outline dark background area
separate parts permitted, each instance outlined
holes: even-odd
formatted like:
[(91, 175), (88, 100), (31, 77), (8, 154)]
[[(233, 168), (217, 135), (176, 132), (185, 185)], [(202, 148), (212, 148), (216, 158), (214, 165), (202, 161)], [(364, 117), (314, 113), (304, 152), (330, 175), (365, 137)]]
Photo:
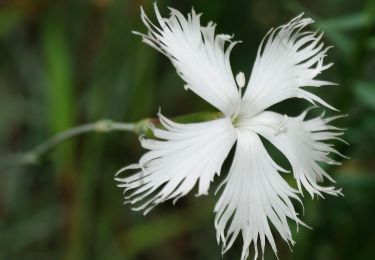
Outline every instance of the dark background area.
[[(155, 115), (160, 105), (165, 115), (170, 117), (211, 109), (205, 102), (190, 92), (185, 92), (174, 68), (166, 58), (141, 42), (140, 38), (131, 34), (132, 30), (145, 31), (139, 16), (139, 6), (143, 5), (150, 17), (154, 17), (151, 1), (102, 0), (80, 1), (17, 0), (13, 1), (0, 1), (0, 157), (29, 150), (52, 135), (73, 126), (106, 118), (119, 121), (130, 122)], [(60, 146), (48, 155), (37, 165), (11, 167), (0, 171), (0, 259), (222, 259), (220, 247), (216, 244), (213, 209), (216, 199), (213, 186), (210, 195), (196, 198), (193, 191), (174, 206), (169, 202), (158, 207), (145, 217), (139, 212), (131, 212), (129, 205), (122, 206), (122, 191), (115, 186), (114, 173), (123, 166), (137, 161), (142, 152), (136, 135), (124, 132), (105, 134), (87, 134)], [(337, 180), (337, 185), (343, 188), (344, 198), (311, 199), (306, 192), (304, 199), (305, 213), (302, 218), (313, 230), (301, 227), (298, 234), (291, 223), (296, 243), (293, 254), (275, 231), (280, 259), (375, 259), (375, 228), (373, 222), (375, 211), (375, 1), (340, 0), (296, 1), (247, 0), (229, 1), (208, 0), (202, 1), (159, 1), (158, 6), (164, 15), (168, 15), (167, 6), (175, 7), (185, 14), (194, 6), (198, 13), (202, 11), (204, 24), (211, 20), (218, 24), (218, 32), (232, 34), (243, 42), (232, 51), (233, 72), (243, 71), (249, 76), (259, 42), (269, 29), (285, 23), (301, 12), (317, 20), (313, 28), (325, 30), (324, 42), (335, 47), (329, 51), (328, 60), (336, 64), (322, 75), (324, 79), (336, 82), (340, 85), (316, 90), (323, 98), (349, 116), (336, 122), (340, 126), (348, 128), (344, 137), (351, 145), (338, 144), (338, 150), (352, 158), (339, 166), (328, 167), (327, 171)], [(309, 105), (305, 102), (294, 100), (279, 104), (276, 109), (296, 115)], [(239, 239), (223, 259), (239, 259), (243, 242)], [(264, 259), (277, 259), (268, 246)], [(225, 174), (223, 169), (223, 175), (215, 180), (216, 187)]]

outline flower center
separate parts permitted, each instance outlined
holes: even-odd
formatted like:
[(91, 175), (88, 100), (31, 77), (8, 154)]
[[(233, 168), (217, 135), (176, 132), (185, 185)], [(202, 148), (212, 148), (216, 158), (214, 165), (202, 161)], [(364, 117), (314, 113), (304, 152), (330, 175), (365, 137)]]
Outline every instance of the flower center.
[(265, 126), (270, 128), (274, 130), (274, 135), (277, 135), (283, 132), (287, 129), (286, 127), (288, 119), (288, 117), (285, 113), (284, 116), (280, 121), (276, 122), (259, 122), (256, 118), (253, 122), (252, 118), (246, 118), (246, 119), (239, 117), (237, 114), (231, 117), (231, 119), (232, 123), (235, 128), (239, 128), (244, 127), (248, 129), (253, 129), (256, 133), (256, 129), (259, 124), (261, 124), (261, 126)]
[(275, 126), (276, 125), (268, 125), (273, 128), (274, 128), (275, 132), (275, 135), (277, 135), (285, 131), (286, 129), (286, 127), (285, 127), (287, 123), (288, 117), (285, 113), (284, 116), (284, 117), (282, 121), (280, 121), (280, 123)]

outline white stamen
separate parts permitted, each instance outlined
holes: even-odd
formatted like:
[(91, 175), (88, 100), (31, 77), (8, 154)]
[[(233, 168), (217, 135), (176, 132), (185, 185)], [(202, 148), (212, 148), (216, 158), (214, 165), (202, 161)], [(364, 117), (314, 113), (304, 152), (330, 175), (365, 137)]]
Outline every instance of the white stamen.
[(286, 128), (285, 128), (288, 118), (289, 117), (285, 114), (284, 113), (284, 117), (283, 119), (278, 125), (274, 126), (275, 131), (275, 135), (277, 135), (286, 130)]
[(274, 129), (275, 133), (273, 134), (277, 135), (286, 130), (285, 126), (286, 126), (288, 118), (289, 117), (285, 114), (284, 113), (284, 117), (277, 125), (271, 124), (264, 124), (264, 126), (267, 126)]
[(239, 88), (243, 88), (245, 85), (245, 77), (244, 73), (240, 71), (236, 76), (236, 81), (239, 87)]

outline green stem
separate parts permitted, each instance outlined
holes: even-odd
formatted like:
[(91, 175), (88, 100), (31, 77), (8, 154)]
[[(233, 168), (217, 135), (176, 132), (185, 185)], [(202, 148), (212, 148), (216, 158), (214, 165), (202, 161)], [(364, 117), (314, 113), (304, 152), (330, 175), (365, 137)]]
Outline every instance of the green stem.
[(46, 141), (37, 146), (30, 151), (23, 154), (16, 155), (10, 156), (2, 161), (0, 164), (0, 168), (5, 168), (9, 166), (17, 165), (32, 164), (36, 164), (42, 156), (60, 144), (71, 138), (87, 133), (91, 132), (102, 133), (107, 133), (115, 131), (126, 131), (133, 132), (139, 134), (143, 127), (139, 124), (145, 124), (147, 120), (140, 121), (139, 123), (126, 123), (116, 122), (109, 120), (100, 120), (96, 122), (82, 125), (75, 127), (55, 135)]
[(51, 138), (45, 142), (37, 146), (32, 152), (36, 154), (38, 157), (44, 154), (59, 144), (70, 138), (86, 133), (91, 132), (105, 133), (113, 131), (128, 131), (133, 132), (136, 124), (130, 123), (123, 123), (113, 122), (109, 120), (101, 120), (94, 123), (85, 124), (80, 126), (75, 127), (63, 132), (56, 135)]

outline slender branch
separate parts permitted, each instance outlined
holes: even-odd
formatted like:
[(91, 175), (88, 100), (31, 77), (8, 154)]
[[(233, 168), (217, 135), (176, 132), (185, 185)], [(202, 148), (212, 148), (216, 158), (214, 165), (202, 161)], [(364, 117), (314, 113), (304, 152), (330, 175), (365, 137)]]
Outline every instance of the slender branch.
[(61, 143), (67, 140), (80, 135), (91, 132), (102, 133), (107, 133), (115, 131), (126, 131), (133, 132), (139, 134), (142, 124), (146, 124), (146, 120), (141, 121), (138, 123), (126, 123), (116, 122), (109, 120), (100, 120), (93, 123), (86, 124), (71, 128), (52, 137), (46, 141), (37, 146), (30, 151), (22, 154), (8, 156), (8, 157), (1, 161), (0, 165), (0, 169), (9, 167), (13, 165), (36, 164), (42, 156), (55, 147)]
[(38, 146), (32, 151), (36, 154), (40, 156), (48, 151), (57, 145), (66, 140), (79, 135), (90, 132), (105, 133), (117, 130), (124, 131), (128, 131), (133, 132), (136, 124), (130, 123), (121, 123), (115, 122), (108, 120), (100, 120), (100, 121), (93, 123), (86, 124), (75, 127), (63, 132), (56, 135), (51, 138)]

